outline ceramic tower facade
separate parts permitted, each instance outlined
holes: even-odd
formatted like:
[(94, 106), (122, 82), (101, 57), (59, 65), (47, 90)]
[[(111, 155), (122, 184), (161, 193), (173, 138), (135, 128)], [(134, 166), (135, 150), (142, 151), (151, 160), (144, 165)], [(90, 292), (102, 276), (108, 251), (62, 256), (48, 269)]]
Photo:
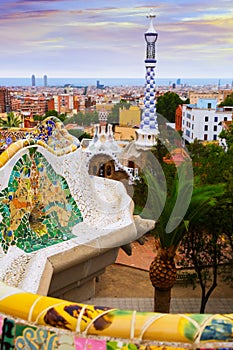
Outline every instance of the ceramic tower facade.
[(156, 105), (155, 92), (156, 88), (155, 81), (155, 69), (156, 65), (155, 52), (155, 44), (157, 40), (158, 35), (153, 25), (153, 20), (155, 16), (152, 12), (146, 17), (150, 19), (149, 29), (145, 32), (146, 48), (146, 57), (145, 61), (146, 73), (145, 94), (144, 101), (144, 107), (140, 127), (136, 132), (137, 136), (137, 139), (135, 143), (138, 147), (149, 148), (156, 145), (159, 132), (156, 114)]

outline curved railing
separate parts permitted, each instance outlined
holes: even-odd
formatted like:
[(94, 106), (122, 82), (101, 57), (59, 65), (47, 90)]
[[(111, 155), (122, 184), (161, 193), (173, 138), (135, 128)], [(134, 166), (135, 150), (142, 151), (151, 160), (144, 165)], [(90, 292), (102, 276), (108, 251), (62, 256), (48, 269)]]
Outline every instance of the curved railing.
[(8, 128), (10, 129), (0, 128), (1, 147), (5, 150), (0, 154), (0, 167), (4, 166), (19, 150), (25, 147), (33, 145), (37, 145), (41, 146), (45, 148), (50, 152), (58, 156), (73, 152), (80, 146), (79, 140), (69, 134), (67, 130), (63, 126), (61, 121), (54, 117), (49, 117), (44, 120), (34, 128), (27, 129), (23, 128)]
[[(14, 322), (11, 328), (16, 324), (16, 331), (9, 332), (9, 325), (3, 328), (3, 341), (6, 333), (14, 335), (14, 343), (18, 346), (17, 349), (29, 349), (22, 345), (28, 343), (36, 344), (38, 336), (44, 333), (44, 344), (49, 340), (45, 336), (45, 332), (50, 338), (53, 333), (53, 341), (47, 349), (57, 349), (55, 343), (59, 343), (58, 339), (66, 334), (75, 343), (78, 338), (93, 339), (97, 339), (106, 343), (110, 342), (114, 339), (115, 342), (137, 344), (164, 345), (185, 348), (189, 347), (194, 348), (220, 347), (229, 348), (233, 346), (233, 314), (220, 315), (200, 314), (162, 314), (150, 312), (141, 312), (113, 309), (103, 306), (86, 305), (49, 297), (28, 293), (13, 287), (8, 286), (1, 282), (0, 285), (0, 313), (7, 317), (5, 324), (10, 320)], [(129, 349), (143, 349), (143, 347), (129, 347)], [(39, 349), (39, 347), (29, 347), (31, 349)], [(19, 329), (19, 324), (21, 324), (21, 332)], [(70, 347), (62, 349), (73, 349)], [(114, 347), (107, 347), (114, 350)]]

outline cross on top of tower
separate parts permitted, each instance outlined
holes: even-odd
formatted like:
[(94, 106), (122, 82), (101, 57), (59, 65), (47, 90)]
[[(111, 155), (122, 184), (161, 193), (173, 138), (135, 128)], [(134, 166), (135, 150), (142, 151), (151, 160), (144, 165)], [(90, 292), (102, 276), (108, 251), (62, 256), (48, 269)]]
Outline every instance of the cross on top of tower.
[(152, 19), (156, 17), (156, 15), (154, 13), (152, 7), (150, 11), (150, 12), (147, 16), (147, 18), (152, 18)]
[(156, 16), (153, 11), (153, 10), (152, 8), (150, 12), (146, 17), (150, 19), (150, 22), (148, 30), (147, 29), (146, 34), (149, 33), (154, 33), (152, 34), (156, 33), (155, 29), (153, 25), (153, 20)]

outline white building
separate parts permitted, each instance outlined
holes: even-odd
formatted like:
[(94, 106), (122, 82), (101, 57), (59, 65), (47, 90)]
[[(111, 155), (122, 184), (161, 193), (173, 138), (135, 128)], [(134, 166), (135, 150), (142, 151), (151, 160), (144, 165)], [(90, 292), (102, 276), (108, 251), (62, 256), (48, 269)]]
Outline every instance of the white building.
[(219, 108), (217, 107), (218, 101), (217, 99), (198, 99), (198, 101), (196, 104), (184, 105), (182, 107), (182, 124), (183, 138), (186, 142), (190, 143), (197, 139), (203, 141), (214, 141), (219, 140), (218, 136), (222, 129), (222, 121), (231, 121), (233, 113), (233, 107), (225, 107)]

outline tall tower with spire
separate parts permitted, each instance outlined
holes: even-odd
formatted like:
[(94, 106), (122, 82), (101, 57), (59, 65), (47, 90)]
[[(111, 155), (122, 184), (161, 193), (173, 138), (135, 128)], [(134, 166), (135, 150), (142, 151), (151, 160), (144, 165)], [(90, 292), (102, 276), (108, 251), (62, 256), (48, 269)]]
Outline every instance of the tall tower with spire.
[(144, 99), (144, 105), (142, 117), (140, 125), (140, 129), (136, 130), (137, 138), (135, 142), (136, 146), (144, 148), (149, 148), (156, 145), (157, 141), (158, 133), (159, 135), (156, 113), (155, 88), (155, 68), (156, 64), (155, 53), (155, 44), (157, 40), (158, 34), (155, 30), (153, 24), (153, 20), (155, 16), (151, 10), (150, 14), (147, 17), (150, 21), (148, 30), (145, 32), (146, 50), (146, 57), (145, 61), (146, 73), (145, 94)]

